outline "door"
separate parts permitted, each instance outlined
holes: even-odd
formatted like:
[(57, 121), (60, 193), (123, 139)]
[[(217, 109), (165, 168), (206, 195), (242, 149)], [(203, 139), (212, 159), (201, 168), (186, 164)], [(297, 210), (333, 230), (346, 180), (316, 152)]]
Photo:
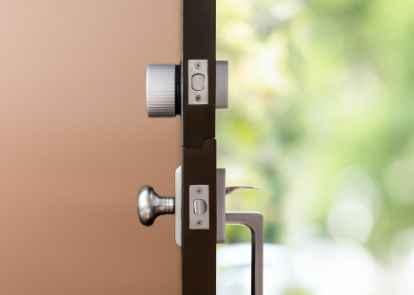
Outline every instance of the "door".
[(146, 90), (147, 113), (149, 117), (181, 117), (182, 147), (182, 161), (180, 166), (175, 172), (175, 196), (164, 198), (157, 194), (152, 186), (146, 185), (140, 189), (137, 203), (139, 219), (144, 226), (151, 226), (159, 215), (175, 214), (175, 241), (181, 249), (182, 271), (182, 295), (216, 295), (216, 245), (225, 243), (226, 224), (241, 225), (249, 228), (251, 233), (251, 295), (262, 295), (263, 277), (263, 215), (257, 212), (226, 212), (225, 203), (226, 196), (236, 190), (256, 188), (243, 185), (226, 187), (225, 168), (217, 168), (217, 142), (215, 138), (215, 121), (216, 109), (226, 109), (228, 105), (228, 61), (216, 61), (216, 0), (182, 0), (182, 57), (173, 64), (152, 64), (147, 67)]
[(0, 1), (0, 236), (0, 294), (16, 295), (29, 294), (164, 294), (168, 285), (168, 294), (181, 294), (181, 252), (174, 240), (174, 216), (167, 216), (159, 220), (150, 228), (142, 227), (137, 218), (136, 198), (139, 188), (145, 184), (152, 184), (162, 195), (174, 195), (174, 171), (181, 163), (181, 147), (180, 118), (150, 119), (145, 114), (145, 70), (148, 63), (175, 63), (181, 59), (181, 2), (177, 0), (129, 1), (36, 1)]

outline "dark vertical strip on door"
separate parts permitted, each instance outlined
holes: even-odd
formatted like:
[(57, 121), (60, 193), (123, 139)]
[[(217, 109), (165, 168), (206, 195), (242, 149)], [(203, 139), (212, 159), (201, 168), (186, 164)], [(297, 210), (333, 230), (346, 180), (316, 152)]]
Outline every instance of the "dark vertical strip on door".
[[(216, 4), (215, 0), (183, 0), (183, 56), (182, 60), (183, 72), (183, 105), (182, 122), (183, 134), (182, 143), (183, 147), (187, 147), (202, 148), (204, 139), (215, 138), (215, 109), (216, 55)], [(193, 59), (204, 59), (208, 60), (208, 68), (209, 84), (208, 82), (209, 101), (208, 105), (188, 105), (188, 61)]]
[[(216, 58), (216, 0), (183, 0), (183, 16), (182, 77), (182, 144), (183, 148), (182, 183), (182, 287), (182, 295), (216, 295), (216, 224), (217, 220), (216, 189), (216, 149), (215, 130)], [(188, 60), (208, 60), (208, 104), (202, 105), (188, 104)], [(190, 195), (189, 188), (193, 185), (209, 185), (209, 229), (190, 229)]]
[[(182, 228), (182, 285), (183, 295), (212, 295), (216, 294), (216, 229), (217, 225), (216, 202), (216, 139), (204, 140), (204, 148), (183, 148), (183, 196), (182, 215), (183, 219)], [(189, 198), (189, 185), (209, 185), (209, 230), (198, 230), (190, 229), (189, 218), (190, 205)]]

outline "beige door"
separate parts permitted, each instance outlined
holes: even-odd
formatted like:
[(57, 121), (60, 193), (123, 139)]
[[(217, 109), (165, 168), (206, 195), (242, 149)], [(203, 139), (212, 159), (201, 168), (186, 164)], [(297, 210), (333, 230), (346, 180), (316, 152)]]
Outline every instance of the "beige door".
[(181, 44), (181, 0), (122, 1), (74, 0), (57, 1), (51, 0), (17, 0), (13, 1), (0, 1), (0, 294), (10, 295), (119, 294), (181, 294), (181, 253), (174, 240), (174, 215), (159, 218), (151, 228), (146, 228), (139, 223), (136, 210), (137, 193), (142, 185), (148, 184), (155, 187), (160, 195), (172, 196), (174, 192), (174, 170), (181, 164), (180, 117), (169, 119), (148, 119), (145, 110), (145, 71), (148, 63), (176, 63), (180, 60)]

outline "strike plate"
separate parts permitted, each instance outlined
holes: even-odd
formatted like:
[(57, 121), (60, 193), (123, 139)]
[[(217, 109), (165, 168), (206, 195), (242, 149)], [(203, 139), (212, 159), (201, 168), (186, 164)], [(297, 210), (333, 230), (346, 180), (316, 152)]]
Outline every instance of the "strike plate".
[(209, 229), (209, 185), (189, 185), (189, 197), (190, 195), (189, 202), (190, 200), (189, 208), (190, 212), (189, 213), (190, 219), (189, 224), (191, 229), (197, 230), (204, 229)]

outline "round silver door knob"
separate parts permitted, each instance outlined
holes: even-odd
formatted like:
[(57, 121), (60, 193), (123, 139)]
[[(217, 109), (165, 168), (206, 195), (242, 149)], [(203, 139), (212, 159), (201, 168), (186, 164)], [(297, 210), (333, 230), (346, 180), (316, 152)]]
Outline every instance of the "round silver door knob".
[(175, 117), (176, 115), (181, 113), (180, 85), (180, 66), (176, 65), (148, 65), (146, 76), (146, 97), (147, 113), (149, 117)]
[(152, 225), (157, 216), (167, 214), (175, 214), (175, 197), (161, 197), (157, 194), (155, 192), (152, 187), (145, 185), (140, 190), (138, 196), (137, 204), (138, 214), (140, 220), (143, 225), (148, 226)]

